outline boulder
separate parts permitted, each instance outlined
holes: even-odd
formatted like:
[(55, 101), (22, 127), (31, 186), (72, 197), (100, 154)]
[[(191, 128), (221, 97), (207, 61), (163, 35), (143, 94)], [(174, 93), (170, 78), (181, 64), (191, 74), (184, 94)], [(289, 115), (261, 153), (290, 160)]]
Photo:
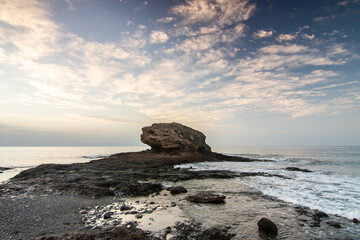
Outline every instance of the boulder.
[(326, 215), (326, 213), (319, 210), (315, 210), (314, 213), (314, 217), (320, 218), (329, 217), (327, 213)]
[(188, 191), (187, 189), (181, 186), (175, 186), (177, 187), (172, 187), (168, 188), (168, 189), (172, 195), (175, 195), (183, 193), (187, 193)]
[(341, 228), (341, 224), (338, 222), (332, 221), (328, 221), (330, 222), (325, 222), (330, 226), (336, 228)]
[(224, 203), (226, 196), (222, 195), (213, 194), (211, 193), (203, 192), (195, 195), (190, 195), (185, 198), (185, 200), (192, 202), (199, 203)]
[(204, 142), (206, 138), (204, 134), (199, 131), (195, 130), (191, 128), (178, 123), (172, 122), (174, 123), (155, 123), (150, 126), (142, 127), (141, 142), (151, 146), (152, 150), (163, 151), (180, 151), (184, 152), (207, 151), (211, 151), (211, 147)]
[(276, 227), (275, 223), (270, 220), (266, 218), (263, 218), (259, 220), (257, 224), (258, 226), (259, 232), (267, 235), (276, 236), (278, 232), (277, 225)]

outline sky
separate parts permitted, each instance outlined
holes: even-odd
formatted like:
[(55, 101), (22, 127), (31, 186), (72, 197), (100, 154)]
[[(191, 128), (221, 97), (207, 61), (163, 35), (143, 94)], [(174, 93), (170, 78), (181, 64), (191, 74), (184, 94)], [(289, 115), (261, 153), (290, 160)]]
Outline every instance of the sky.
[(141, 128), (156, 122), (178, 122), (202, 131), (207, 137), (207, 142), (212, 146), (360, 146), (360, 0), (298, 0), (290, 1), (268, 0), (106, 0), (0, 0), (0, 146), (129, 146), (140, 145)]

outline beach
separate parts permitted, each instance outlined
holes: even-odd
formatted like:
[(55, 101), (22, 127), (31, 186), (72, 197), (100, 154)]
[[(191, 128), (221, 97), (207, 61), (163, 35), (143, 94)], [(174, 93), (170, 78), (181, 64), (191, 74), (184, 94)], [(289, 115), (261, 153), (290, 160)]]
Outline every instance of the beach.
[[(221, 155), (185, 154), (155, 154), (150, 151), (116, 154), (101, 160), (95, 160), (88, 163), (80, 163), (63, 165), (57, 164), (46, 164), (23, 172), (9, 182), (1, 185), (1, 218), (6, 220), (1, 224), (0, 239), (50, 239), (56, 235), (60, 239), (86, 233), (96, 235), (101, 229), (116, 228), (137, 232), (139, 228), (144, 232), (143, 239), (186, 239), (185, 235), (197, 240), (206, 235), (208, 239), (220, 239), (219, 235), (225, 239), (264, 239), (263, 235), (259, 234), (257, 223), (262, 217), (267, 217), (277, 225), (279, 232), (276, 239), (356, 239), (359, 235), (358, 225), (350, 219), (334, 215), (319, 218), (318, 213), (313, 209), (285, 202), (265, 194), (255, 188), (242, 183), (242, 179), (260, 176), (264, 178), (282, 178), (283, 176), (275, 174), (267, 174), (262, 172), (242, 173), (220, 170), (193, 171), (194, 169), (173, 167), (183, 163), (242, 162), (249, 164), (258, 164), (258, 160)], [(209, 192), (226, 196), (225, 202), (220, 204), (187, 202), (184, 198), (199, 192)], [(172, 195), (169, 189), (176, 186), (183, 186), (189, 192)], [(329, 222), (339, 223), (341, 228), (330, 226)], [(132, 207), (128, 210), (120, 210), (123, 205)], [(104, 219), (105, 214), (110, 212), (109, 217)]]

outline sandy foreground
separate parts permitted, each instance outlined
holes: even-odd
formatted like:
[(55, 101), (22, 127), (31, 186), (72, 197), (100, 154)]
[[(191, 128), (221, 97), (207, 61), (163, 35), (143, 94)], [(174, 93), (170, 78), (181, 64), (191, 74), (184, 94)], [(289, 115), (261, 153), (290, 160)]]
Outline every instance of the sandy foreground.
[[(129, 166), (121, 164), (123, 170), (131, 173), (123, 178), (119, 178), (116, 186), (130, 183), (125, 180), (132, 176), (131, 183), (136, 181), (141, 188), (142, 194), (150, 189), (143, 189), (144, 184), (154, 182), (159, 183), (163, 186), (164, 190), (137, 195), (129, 194), (110, 194), (100, 189), (101, 196), (90, 196), (87, 191), (81, 196), (79, 186), (86, 187), (76, 178), (83, 178), (94, 171), (94, 164), (73, 165), (65, 169), (56, 165), (48, 166), (29, 171), (20, 178), (0, 187), (0, 239), (95, 239), (96, 234), (100, 234), (97, 239), (106, 239), (105, 235), (115, 232), (114, 228), (118, 228), (124, 232), (128, 231), (133, 238), (127, 239), (273, 239), (259, 233), (257, 223), (263, 216), (272, 220), (278, 226), (279, 234), (275, 239), (359, 239), (360, 234), (359, 226), (348, 219), (332, 215), (326, 217), (318, 218), (314, 210), (284, 202), (268, 196), (242, 183), (243, 177), (252, 177), (245, 175), (232, 175), (227, 172), (197, 173), (188, 173), (188, 170), (176, 170), (172, 172), (172, 165), (166, 162), (166, 168), (158, 167), (164, 163), (151, 167), (145, 164), (135, 170), (133, 161)], [(183, 200), (186, 196), (206, 191), (227, 196), (224, 204), (194, 203)], [(172, 195), (166, 188), (175, 186), (182, 186), (188, 189), (187, 193)], [(109, 180), (110, 172), (100, 169), (103, 178)], [(83, 176), (73, 169), (80, 167), (84, 169), (92, 169), (84, 172)], [(336, 222), (340, 224), (341, 228), (330, 226), (327, 222)], [(89, 187), (98, 177), (93, 179), (88, 176)], [(122, 186), (118, 190), (125, 192), (130, 190)], [(141, 155), (141, 164), (146, 160), (145, 155)], [(82, 234), (83, 238), (75, 238), (76, 234)], [(65, 175), (74, 170), (74, 175)], [(126, 239), (121, 237), (113, 237), (112, 239)], [(116, 174), (124, 175), (119, 169)], [(118, 163), (125, 156), (119, 156)], [(112, 172), (115, 165), (111, 162)], [(78, 181), (72, 186), (71, 181)]]

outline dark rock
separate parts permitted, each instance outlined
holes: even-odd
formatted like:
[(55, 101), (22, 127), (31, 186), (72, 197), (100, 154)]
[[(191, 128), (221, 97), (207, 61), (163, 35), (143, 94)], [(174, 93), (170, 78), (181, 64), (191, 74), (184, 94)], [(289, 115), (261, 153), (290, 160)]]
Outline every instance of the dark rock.
[(134, 226), (128, 225), (131, 227), (126, 227), (124, 226), (111, 228), (99, 229), (87, 230), (83, 232), (79, 232), (71, 234), (60, 235), (54, 236), (45, 236), (38, 239), (42, 240), (61, 240), (66, 239), (71, 240), (75, 240), (106, 239), (117, 239), (146, 240), (151, 239), (148, 233)]
[(219, 228), (213, 227), (209, 229), (203, 229), (203, 228), (200, 223), (195, 223), (187, 224), (179, 222), (180, 223), (176, 223), (175, 227), (173, 228), (171, 233), (177, 237), (174, 237), (178, 240), (186, 240), (190, 239), (203, 240), (228, 240), (232, 239), (235, 235), (234, 234), (230, 234), (228, 233), (228, 229), (224, 228)]
[(226, 196), (222, 195), (218, 195), (210, 193), (204, 192), (193, 195), (191, 195), (186, 197), (185, 200), (192, 202), (201, 203), (224, 203)]
[(210, 146), (205, 143), (205, 135), (199, 131), (195, 130), (191, 128), (178, 123), (172, 122), (174, 123), (155, 123), (149, 126), (142, 128), (141, 141), (142, 142), (150, 146), (153, 150), (162, 151), (177, 151), (184, 152), (207, 151), (211, 151)]
[(135, 211), (129, 211), (125, 213), (125, 215), (132, 214), (134, 215), (139, 213), (140, 212), (133, 210)]
[(175, 195), (183, 193), (187, 193), (188, 191), (187, 189), (181, 186), (176, 186), (178, 187), (171, 187), (167, 189), (171, 191), (169, 192), (173, 195)]
[(359, 222), (360, 221), (356, 218), (353, 218), (352, 222), (353, 220), (353, 224), (354, 223), (358, 224)]
[(128, 205), (125, 205), (125, 204), (121, 206), (120, 209), (122, 211), (127, 211), (133, 209), (133, 207)]
[(336, 228), (341, 228), (341, 226), (339, 222), (331, 221), (327, 222), (326, 223), (330, 226)]
[(257, 224), (258, 226), (259, 232), (268, 235), (276, 236), (278, 232), (278, 229), (274, 222), (266, 218), (263, 218), (259, 220)]
[(159, 192), (163, 190), (163, 186), (161, 184), (157, 183), (144, 183), (135, 182), (124, 185), (123, 185), (117, 188), (120, 190), (122, 190), (122, 192), (128, 195), (139, 196), (146, 196), (155, 192)]
[(292, 171), (307, 172), (313, 172), (307, 169), (303, 169), (296, 167), (288, 167), (286, 168), (285, 169), (285, 170)]
[(315, 216), (319, 218), (329, 217), (329, 215), (324, 212), (317, 210), (315, 210), (314, 213), (314, 218)]
[(137, 213), (135, 216), (135, 218), (139, 219), (143, 217), (144, 216), (140, 213)]
[(1, 167), (0, 168), (0, 172), (3, 171), (9, 170), (13, 168)]
[(104, 219), (108, 219), (112, 217), (111, 216), (115, 213), (113, 212), (108, 212), (104, 214), (103, 217)]
[(313, 221), (310, 223), (310, 227), (320, 227), (320, 221)]

